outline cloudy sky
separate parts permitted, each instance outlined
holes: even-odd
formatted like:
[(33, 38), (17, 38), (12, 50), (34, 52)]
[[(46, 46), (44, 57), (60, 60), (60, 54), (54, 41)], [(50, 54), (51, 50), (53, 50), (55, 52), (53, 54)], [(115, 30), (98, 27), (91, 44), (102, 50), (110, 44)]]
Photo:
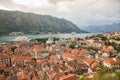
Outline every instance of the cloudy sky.
[(71, 21), (79, 26), (94, 25), (106, 24), (119, 23), (120, 21), (120, 0), (0, 0), (0, 9), (11, 10), (17, 10), (25, 12), (30, 12), (40, 14), (46, 15), (50, 15), (62, 18), (65, 18)]

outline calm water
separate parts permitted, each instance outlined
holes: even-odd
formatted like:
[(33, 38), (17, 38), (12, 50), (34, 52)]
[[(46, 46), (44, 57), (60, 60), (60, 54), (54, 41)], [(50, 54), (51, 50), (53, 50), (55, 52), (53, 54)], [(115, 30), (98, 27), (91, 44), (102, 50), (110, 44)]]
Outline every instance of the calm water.
[[(67, 34), (50, 34), (40, 35), (42, 34), (34, 35), (26, 35), (26, 36), (30, 41), (30, 39), (41, 38), (55, 37), (58, 38), (69, 38), (74, 37), (85, 38), (87, 36), (91, 36), (95, 34), (99, 34), (97, 33), (82, 33), (80, 34), (73, 34), (75, 35)], [(2, 44), (7, 43), (15, 41), (15, 39), (19, 37), (20, 36), (0, 36), (0, 44)]]

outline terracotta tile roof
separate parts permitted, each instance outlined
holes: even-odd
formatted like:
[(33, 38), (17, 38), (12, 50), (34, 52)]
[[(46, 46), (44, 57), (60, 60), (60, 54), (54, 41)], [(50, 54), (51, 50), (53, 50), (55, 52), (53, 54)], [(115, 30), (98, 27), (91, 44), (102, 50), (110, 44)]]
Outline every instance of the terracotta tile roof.
[(113, 50), (115, 49), (111, 46), (107, 47), (104, 47), (102, 50), (108, 53)]
[(81, 64), (83, 64), (85, 63), (81, 60), (79, 60), (80, 65)]
[(93, 64), (94, 60), (93, 58), (88, 58), (90, 59), (86, 59), (83, 61), (89, 65), (91, 65), (92, 62)]
[(0, 68), (5, 68), (6, 66), (6, 64), (0, 64)]
[(52, 55), (51, 54), (50, 59), (56, 59), (59, 58), (55, 55)]
[(33, 51), (39, 52), (46, 51), (46, 48), (39, 45), (34, 45), (33, 47)]
[(65, 48), (65, 52), (71, 52), (71, 49), (69, 48)]
[(48, 60), (48, 62), (50, 65), (54, 64), (53, 60)]
[(112, 65), (114, 64), (118, 64), (118, 61), (116, 61), (112, 59), (105, 59), (105, 61), (103, 61)]
[(23, 67), (25, 65), (21, 64), (17, 64), (18, 67)]
[(81, 64), (75, 60), (73, 60), (68, 62), (67, 61), (68, 66), (69, 66), (74, 69), (81, 69), (89, 67), (85, 64), (86, 63)]
[(33, 55), (34, 53), (32, 49), (29, 49), (25, 51), (25, 54), (28, 54)]
[(62, 64), (63, 64), (63, 61), (61, 60), (48, 60), (48, 62), (50, 65), (54, 65), (55, 64), (56, 66), (57, 63)]
[(54, 70), (50, 70), (46, 71), (46, 72), (50, 79), (52, 79), (56, 74)]
[(11, 57), (7, 54), (2, 54), (1, 56), (0, 54), (0, 59), (7, 59)]
[(78, 55), (80, 52), (80, 50), (78, 49), (74, 49), (70, 52), (74, 55)]
[(42, 78), (46, 77), (45, 76), (45, 72), (43, 71), (39, 71), (37, 72), (39, 77)]
[(2, 76), (1, 78), (0, 76), (0, 80), (6, 80), (7, 79), (6, 76)]
[(31, 57), (27, 56), (15, 56), (17, 57), (13, 57), (11, 61), (14, 62), (21, 62), (27, 60), (31, 60)]
[(33, 80), (38, 80), (39, 78), (37, 71), (33, 71)]
[(100, 67), (95, 67), (91, 68), (93, 72), (94, 72), (100, 69)]
[(3, 72), (10, 72), (11, 70), (11, 68), (0, 68), (5, 71)]
[(37, 60), (37, 64), (41, 64), (44, 60)]
[(43, 57), (39, 55), (38, 57), (37, 55), (37, 60), (41, 60)]
[(60, 72), (62, 73), (57, 73), (57, 74), (53, 76), (52, 80), (59, 80), (59, 78), (65, 76), (64, 72)]
[(34, 60), (26, 62), (26, 64), (32, 65), (36, 65), (36, 62)]
[(89, 53), (87, 50), (84, 49), (83, 48), (77, 56), (81, 57), (82, 56)]
[(70, 75), (66, 75), (60, 78), (60, 80), (78, 80), (77, 76), (76, 76), (73, 74), (68, 74)]
[(17, 72), (17, 80), (25, 79), (26, 80), (30, 80), (30, 76), (27, 71), (21, 70), (23, 71)]
[(58, 66), (54, 66), (52, 67), (55, 72), (58, 73), (60, 72)]
[(88, 51), (85, 49), (83, 49), (79, 52), (82, 54), (88, 54)]
[(99, 63), (95, 61), (90, 65), (93, 67), (99, 66)]
[(64, 72), (64, 71), (68, 69), (66, 66), (60, 65), (57, 67)]
[[(5, 80), (17, 80), (17, 76), (15, 74), (14, 76), (10, 76), (6, 79), (2, 79)], [(1, 80), (1, 79), (0, 78), (0, 80)]]
[(62, 52), (61, 54), (62, 56), (70, 58), (74, 60), (75, 59), (75, 55), (74, 55), (70, 53)]
[(22, 48), (16, 48), (14, 52), (16, 54), (22, 54), (27, 53), (25, 52), (29, 49), (24, 48), (20, 49)]

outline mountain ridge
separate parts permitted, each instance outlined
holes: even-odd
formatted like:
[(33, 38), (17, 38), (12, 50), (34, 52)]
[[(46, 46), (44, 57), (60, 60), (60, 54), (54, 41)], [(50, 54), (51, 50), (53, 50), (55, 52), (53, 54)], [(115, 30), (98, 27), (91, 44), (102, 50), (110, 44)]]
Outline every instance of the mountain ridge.
[(75, 32), (82, 33), (86, 31), (83, 31), (77, 27), (78, 26), (73, 23), (63, 18), (59, 18), (48, 15), (41, 15), (33, 13), (28, 13), (17, 11), (10, 11), (0, 10), (0, 35), (3, 34), (8, 34), (12, 32), (18, 31), (19, 32), (24, 32), (26, 34), (37, 34), (41, 32), (45, 32), (45, 33), (49, 32), (53, 32), (58, 33), (56, 32), (67, 33)]
[(84, 26), (85, 27), (80, 29), (85, 30), (89, 32), (96, 32), (94, 33), (98, 32), (97, 33), (101, 32), (99, 33), (104, 32), (102, 33), (111, 32), (120, 32), (120, 23), (114, 23), (112, 24), (99, 25), (96, 25)]

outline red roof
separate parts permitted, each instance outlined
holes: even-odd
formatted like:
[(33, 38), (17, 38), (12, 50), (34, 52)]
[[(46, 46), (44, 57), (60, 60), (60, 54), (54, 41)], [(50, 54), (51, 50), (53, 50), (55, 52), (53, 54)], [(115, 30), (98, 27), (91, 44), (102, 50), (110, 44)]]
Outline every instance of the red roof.
[(0, 68), (5, 68), (6, 66), (6, 64), (0, 64)]
[(78, 80), (77, 76), (76, 76), (73, 74), (70, 74), (66, 75), (60, 78), (60, 80)]
[(74, 55), (70, 53), (62, 52), (62, 54), (61, 52), (62, 56), (69, 57), (67, 58), (75, 59), (75, 55)]
[(31, 57), (27, 56), (17, 56), (12, 58), (12, 62), (21, 62), (25, 60), (31, 60)]
[(21, 70), (23, 71), (18, 72), (17, 75), (17, 80), (25, 79), (26, 80), (30, 80), (30, 76), (27, 71)]
[(119, 62), (112, 59), (106, 59), (104, 62), (108, 63), (114, 65), (112, 64), (117, 64)]
[(94, 60), (93, 58), (90, 58), (83, 61), (90, 65)]
[(0, 56), (1, 59), (7, 59), (11, 57), (7, 54), (3, 54), (1, 55)]
[(82, 56), (89, 53), (88, 52), (88, 51), (84, 49), (82, 50), (81, 50), (79, 54), (77, 56), (81, 57)]

